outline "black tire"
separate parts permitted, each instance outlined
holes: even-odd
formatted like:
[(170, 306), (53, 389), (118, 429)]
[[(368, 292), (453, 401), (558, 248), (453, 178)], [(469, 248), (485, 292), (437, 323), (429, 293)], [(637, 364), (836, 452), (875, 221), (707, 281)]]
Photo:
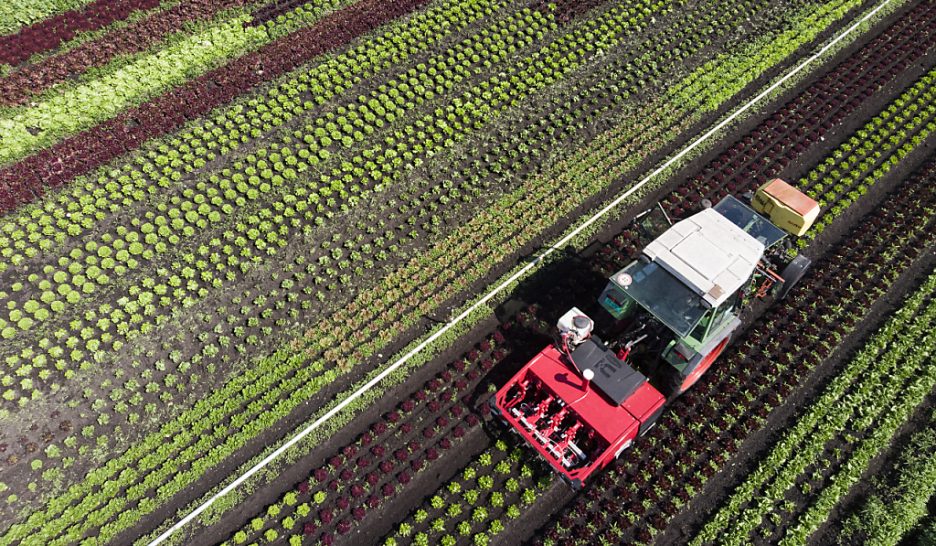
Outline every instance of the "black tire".
[(665, 410), (667, 406), (664, 403), (660, 408), (643, 423), (640, 428), (639, 434), (640, 438), (650, 432), (655, 426), (657, 421), (662, 414)]
[(777, 296), (777, 300), (783, 300), (786, 296), (805, 274), (811, 265), (811, 260), (805, 256), (799, 254), (786, 266), (781, 274), (784, 281), (778, 288)]
[(660, 391), (666, 398), (667, 402), (671, 401), (681, 395), (680, 388), (685, 376), (681, 374), (677, 369), (665, 362), (661, 362), (655, 384), (659, 384)]

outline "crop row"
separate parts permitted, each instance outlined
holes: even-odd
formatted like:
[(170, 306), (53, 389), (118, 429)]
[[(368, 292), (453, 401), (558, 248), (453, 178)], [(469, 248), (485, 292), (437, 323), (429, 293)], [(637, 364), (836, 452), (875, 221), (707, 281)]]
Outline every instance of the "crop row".
[(93, 0), (16, 0), (0, 5), (0, 35), (6, 35), (14, 33), (21, 28), (35, 23), (56, 14), (72, 10), (79, 10), (84, 6), (88, 4)]
[(879, 545), (896, 545), (908, 535), (911, 530), (927, 516), (927, 502), (936, 492), (936, 460), (930, 455), (936, 451), (936, 418), (931, 409), (927, 409), (928, 414), (923, 420), (923, 429), (915, 433), (899, 450), (892, 465), (888, 465), (886, 473), (877, 476), (868, 493), (845, 521), (841, 529), (841, 540), (856, 543)]
[(774, 528), (765, 520), (769, 518), (776, 527), (783, 529), (779, 523), (795, 518), (795, 507), (786, 507), (790, 489), (799, 489), (808, 502), (808, 510), (800, 518), (800, 523), (788, 529), (780, 543), (804, 543), (815, 528), (827, 519), (829, 510), (865, 470), (868, 459), (889, 443), (891, 435), (936, 383), (936, 373), (928, 353), (919, 348), (931, 346), (936, 309), (933, 299), (936, 277), (932, 277), (865, 345), (782, 436), (769, 452), (720, 507), (693, 543), (749, 544), (751, 532), (758, 531), (766, 539), (777, 539)]
[[(869, 49), (873, 48), (880, 48), (878, 47), (882, 44), (878, 43), (873, 43), (872, 46), (869, 46)], [(908, 38), (910, 38), (909, 36)], [(877, 49), (879, 50), (881, 49)], [(841, 77), (841, 74), (840, 75)]]
[(504, 521), (520, 519), (522, 509), (535, 503), (541, 492), (550, 482), (552, 477), (524, 461), (528, 453), (522, 445), (509, 450), (506, 442), (498, 439), (493, 447), (482, 453), (452, 479), (437, 490), (424, 506), (414, 511), (412, 515), (396, 527), (395, 532), (384, 541), (384, 546), (396, 546), (401, 544), (453, 546), (468, 539), (476, 546), (485, 546), (505, 529)]
[(118, 57), (143, 51), (195, 21), (212, 19), (219, 12), (244, 4), (244, 0), (226, 0), (219, 2), (204, 0), (193, 0), (184, 2), (146, 16), (127, 25), (35, 63), (30, 63), (17, 68), (0, 78), (0, 103), (7, 105), (22, 105), (43, 91), (91, 68), (104, 65)]
[[(298, 17), (300, 29), (276, 40), (221, 67), (207, 72), (166, 93), (137, 106), (123, 111), (110, 119), (0, 170), (0, 209), (5, 211), (42, 194), (46, 185), (56, 187), (96, 168), (156, 137), (178, 128), (188, 121), (204, 115), (217, 106), (229, 102), (249, 89), (292, 70), (323, 52), (343, 45), (352, 39), (412, 10), (425, 2), (413, 0), (377, 5), (371, 2), (361, 2), (340, 10), (307, 27), (300, 27), (307, 21), (318, 19), (324, 10), (314, 9)], [(254, 32), (241, 31), (242, 35), (258, 35)], [(288, 28), (295, 24), (288, 21), (284, 24)]]
[(933, 88), (936, 72), (930, 72), (838, 148), (835, 153), (811, 171), (799, 185), (807, 194), (818, 200), (820, 206), (829, 209), (822, 221), (816, 223), (807, 236), (797, 242), (804, 247), (809, 239), (814, 239), (837, 217), (881, 179), (908, 154), (913, 150), (919, 148), (936, 129), (936, 92)]
[[(357, 525), (368, 525), (367, 516), (408, 491), (410, 484), (434, 473), (433, 463), (454, 450), (471, 449), (470, 444), (480, 433), (480, 422), (473, 398), (481, 376), (512, 354), (503, 333), (510, 329), (509, 323), (485, 340), (398, 403), (396, 407), (371, 424), (354, 442), (325, 455), (325, 463), (309, 472), (309, 478), (288, 491), (275, 503), (267, 506), (231, 538), (233, 544), (269, 541), (277, 537), (281, 529), (288, 533), (301, 534), (322, 542), (349, 532)], [(313, 502), (321, 508), (317, 514), (295, 509), (297, 502)]]
[(16, 33), (0, 37), (0, 64), (17, 65), (36, 53), (55, 48), (63, 42), (71, 39), (78, 33), (99, 29), (115, 21), (127, 18), (133, 11), (151, 9), (160, 5), (159, 0), (95, 0), (79, 11), (69, 11), (49, 18), (30, 26), (21, 29)]
[(861, 104), (923, 56), (936, 39), (936, 11), (931, 4), (921, 3), (850, 59), (803, 92), (712, 162), (690, 181), (687, 187), (671, 193), (662, 201), (671, 216), (683, 217), (686, 208), (696, 207), (704, 195), (713, 195), (716, 200), (722, 196), (743, 191), (747, 181), (779, 176), (785, 168), (811, 146), (825, 139), (829, 132), (859, 108)]
[[(213, 68), (243, 59), (251, 52), (255, 52), (291, 30), (294, 25), (292, 21), (261, 27), (244, 27), (243, 23), (247, 18), (245, 10), (235, 10), (217, 15), (214, 20), (194, 24), (191, 32), (177, 35), (145, 53), (120, 59), (89, 77), (64, 85), (5, 115), (0, 134), (5, 144), (0, 153), (0, 164), (9, 164), (52, 145), (81, 131), (114, 119), (117, 114), (132, 112), (142, 103), (150, 104), (152, 96), (165, 98), (170, 90), (178, 91), (180, 85), (211, 72)], [(321, 14), (336, 8), (350, 0), (312, 0), (309, 5), (311, 18), (300, 22), (300, 27), (310, 23), (313, 29)]]

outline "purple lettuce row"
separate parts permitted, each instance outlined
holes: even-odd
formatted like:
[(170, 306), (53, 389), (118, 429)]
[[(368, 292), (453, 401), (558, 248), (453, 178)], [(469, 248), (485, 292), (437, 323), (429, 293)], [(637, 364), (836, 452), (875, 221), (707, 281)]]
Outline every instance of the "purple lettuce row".
[(133, 11), (151, 9), (159, 5), (160, 0), (96, 0), (82, 9), (63, 13), (21, 29), (17, 33), (0, 37), (0, 63), (4, 64), (17, 65), (28, 59), (31, 55), (54, 49), (62, 43), (71, 39), (78, 33), (100, 29), (116, 21), (126, 19)]

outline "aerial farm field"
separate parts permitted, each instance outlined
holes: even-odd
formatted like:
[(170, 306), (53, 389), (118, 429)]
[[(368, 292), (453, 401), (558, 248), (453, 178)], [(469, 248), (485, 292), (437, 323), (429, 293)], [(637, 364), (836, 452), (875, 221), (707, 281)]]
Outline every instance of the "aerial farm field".
[[(932, 544), (936, 535), (936, 119), (936, 2), (912, 0), (12, 0), (0, 11), (0, 545), (495, 545), (642, 544), (743, 545)], [(652, 263), (644, 249), (703, 215), (738, 237), (756, 240), (718, 204), (731, 195), (754, 208), (763, 184), (778, 177), (819, 212), (807, 230), (761, 245), (736, 294), (692, 295), (718, 300), (682, 334), (631, 290), (630, 264), (648, 264), (694, 290), (662, 257)], [(583, 347), (601, 347), (591, 327), (663, 406), (640, 416), (576, 361)], [(554, 379), (584, 393), (575, 402), (524, 378), (547, 348), (566, 366)], [(626, 414), (640, 433), (617, 453), (595, 433), (622, 423)], [(686, 362), (667, 364), (662, 353), (642, 349), (660, 336), (619, 337), (646, 328), (678, 335), (665, 350)], [(592, 465), (605, 448), (609, 462), (578, 484), (550, 461), (550, 448), (572, 469)], [(571, 308), (594, 319), (582, 340), (556, 324)], [(607, 284), (630, 302), (616, 322), (601, 295)], [(687, 380), (656, 392), (656, 372)], [(716, 340), (692, 346), (696, 324)], [(585, 398), (589, 408), (605, 408), (598, 421), (574, 404)], [(783, 263), (812, 263), (793, 279)]]

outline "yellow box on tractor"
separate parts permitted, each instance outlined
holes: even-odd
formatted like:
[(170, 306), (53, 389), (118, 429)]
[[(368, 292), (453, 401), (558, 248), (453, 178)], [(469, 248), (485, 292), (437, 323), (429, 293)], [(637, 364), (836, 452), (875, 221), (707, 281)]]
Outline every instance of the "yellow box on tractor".
[(803, 235), (812, 225), (820, 213), (818, 203), (781, 179), (775, 178), (762, 185), (756, 192), (751, 202), (752, 208), (758, 212), (768, 217), (772, 223), (791, 234), (797, 236)]

